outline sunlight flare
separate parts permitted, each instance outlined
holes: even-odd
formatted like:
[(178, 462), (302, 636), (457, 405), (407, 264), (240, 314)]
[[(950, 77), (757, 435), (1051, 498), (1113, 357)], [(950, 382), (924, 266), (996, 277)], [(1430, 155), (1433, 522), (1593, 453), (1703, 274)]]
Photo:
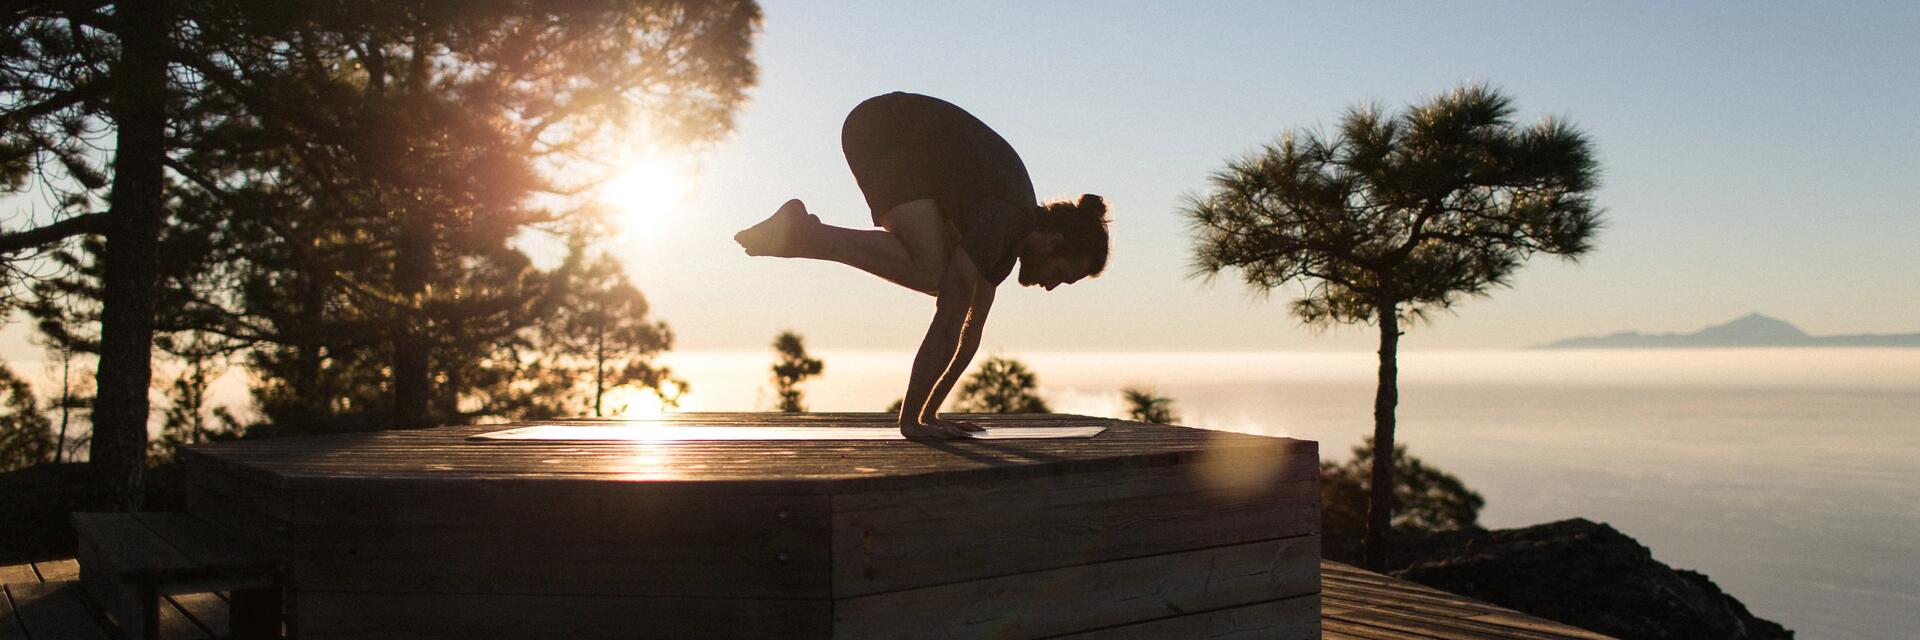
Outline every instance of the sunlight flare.
[(603, 405), (606, 417), (613, 417), (633, 419), (642, 419), (655, 418), (673, 411), (672, 407), (668, 406), (657, 392), (647, 389), (642, 389), (629, 386), (621, 386), (609, 390), (603, 399)]
[(627, 161), (619, 172), (602, 184), (599, 196), (601, 202), (617, 211), (619, 226), (626, 235), (656, 236), (672, 219), (678, 208), (691, 192), (691, 177), (682, 163), (663, 156), (646, 154)]

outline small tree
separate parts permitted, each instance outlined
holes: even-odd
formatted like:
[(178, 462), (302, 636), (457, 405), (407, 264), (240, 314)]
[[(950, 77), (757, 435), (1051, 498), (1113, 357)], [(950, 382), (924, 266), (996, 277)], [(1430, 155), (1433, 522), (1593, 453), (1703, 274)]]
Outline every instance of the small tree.
[(1128, 406), (1128, 416), (1130, 420), (1162, 424), (1172, 424), (1180, 421), (1178, 414), (1174, 411), (1172, 399), (1158, 394), (1150, 389), (1139, 387), (1130, 387), (1122, 390), (1123, 397)]
[[(1183, 211), (1194, 237), (1195, 275), (1209, 277), (1236, 268), (1249, 287), (1262, 292), (1297, 281), (1306, 289), (1291, 309), (1303, 323), (1317, 328), (1337, 323), (1376, 323), (1381, 331), (1374, 437), (1384, 450), (1393, 451), (1399, 325), (1506, 283), (1524, 261), (1538, 251), (1573, 258), (1587, 252), (1600, 218), (1593, 199), (1597, 168), (1585, 136), (1558, 119), (1546, 118), (1527, 128), (1513, 124), (1511, 100), (1493, 89), (1470, 84), (1390, 116), (1371, 106), (1349, 109), (1335, 134), (1287, 131), (1280, 140), (1214, 174), (1212, 192), (1189, 199)], [(1393, 466), (1387, 455), (1373, 463), (1365, 563), (1380, 568), (1392, 506)]]
[[(1405, 446), (1397, 444), (1392, 457), (1395, 467), (1394, 503), (1397, 509), (1390, 527), (1395, 536), (1410, 537), (1446, 531), (1479, 529), (1478, 514), (1485, 504), (1484, 497), (1470, 489), (1457, 477), (1428, 465), (1418, 458), (1408, 454)], [(1374, 440), (1370, 437), (1352, 449), (1353, 458), (1343, 464), (1324, 460), (1321, 465), (1321, 522), (1323, 557), (1351, 563), (1361, 551), (1366, 527), (1366, 505), (1371, 486), (1370, 477), (1375, 458)]]
[(23, 468), (47, 461), (52, 457), (55, 447), (50, 421), (39, 410), (37, 399), (28, 384), (16, 377), (4, 364), (0, 364), (0, 472)]
[(1037, 375), (1016, 359), (994, 356), (984, 361), (977, 370), (964, 381), (959, 393), (956, 411), (968, 413), (1046, 413), (1051, 411), (1045, 401), (1037, 395)]
[(164, 336), (160, 342), (181, 361), (183, 367), (167, 388), (172, 403), (163, 413), (163, 425), (158, 437), (149, 443), (148, 460), (155, 465), (174, 462), (181, 447), (219, 439), (228, 439), (239, 435), (238, 422), (226, 407), (209, 407), (212, 384), (226, 372), (225, 356), (221, 344), (203, 332), (193, 331), (180, 341)]
[(93, 378), (90, 371), (84, 368), (76, 370), (76, 361), (81, 355), (72, 347), (59, 344), (49, 344), (45, 350), (49, 357), (46, 363), (48, 378), (57, 382), (58, 388), (46, 395), (45, 400), (58, 415), (53, 458), (53, 462), (60, 463), (66, 460), (68, 450), (80, 431), (78, 423), (85, 420), (91, 405)]
[(773, 345), (777, 358), (771, 368), (779, 399), (779, 410), (785, 412), (802, 412), (806, 411), (799, 385), (807, 379), (822, 373), (824, 369), (824, 362), (807, 354), (801, 335), (791, 331), (785, 331), (778, 335)]
[(642, 293), (631, 283), (618, 259), (604, 254), (588, 262), (564, 293), (566, 297), (531, 346), (532, 351), (546, 356), (517, 376), (533, 382), (527, 393), (503, 393), (483, 408), (491, 413), (534, 418), (575, 415), (589, 411), (595, 417), (621, 414), (626, 406), (607, 406), (608, 395), (622, 387), (655, 394), (665, 407), (673, 407), (689, 385), (657, 360), (672, 347), (673, 335), (666, 322), (649, 318), (650, 306)]

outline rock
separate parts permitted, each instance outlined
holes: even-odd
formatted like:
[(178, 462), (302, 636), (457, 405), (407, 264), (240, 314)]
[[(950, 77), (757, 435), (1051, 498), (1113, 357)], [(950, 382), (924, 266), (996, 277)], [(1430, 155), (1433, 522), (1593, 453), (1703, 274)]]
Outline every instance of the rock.
[(1392, 575), (1456, 594), (1474, 598), (1534, 615), (1625, 639), (1792, 639), (1793, 633), (1778, 624), (1755, 617), (1736, 599), (1723, 592), (1702, 573), (1674, 569), (1654, 559), (1648, 548), (1607, 525), (1581, 518), (1517, 529), (1445, 532), (1411, 540), (1396, 540)]

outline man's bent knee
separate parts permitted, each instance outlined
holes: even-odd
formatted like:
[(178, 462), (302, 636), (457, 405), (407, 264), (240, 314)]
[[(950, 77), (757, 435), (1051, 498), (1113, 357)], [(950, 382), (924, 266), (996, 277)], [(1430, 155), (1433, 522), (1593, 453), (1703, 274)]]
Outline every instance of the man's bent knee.
[(942, 273), (930, 270), (923, 270), (916, 267), (911, 275), (911, 281), (906, 284), (913, 289), (930, 294), (937, 294)]
[(934, 200), (922, 199), (900, 204), (889, 210), (882, 218), (883, 226), (899, 240), (908, 253), (911, 265), (904, 284), (921, 291), (931, 292), (936, 290), (952, 246), (950, 227)]

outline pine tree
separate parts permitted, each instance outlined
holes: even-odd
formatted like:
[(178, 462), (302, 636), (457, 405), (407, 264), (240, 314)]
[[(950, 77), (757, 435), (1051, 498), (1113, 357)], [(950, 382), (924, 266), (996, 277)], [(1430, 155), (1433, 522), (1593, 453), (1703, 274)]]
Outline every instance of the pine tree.
[(226, 371), (224, 348), (219, 340), (200, 332), (189, 332), (183, 341), (167, 340), (167, 351), (176, 354), (182, 368), (169, 385), (168, 393), (171, 403), (163, 413), (163, 424), (157, 439), (150, 443), (148, 456), (150, 463), (163, 464), (175, 461), (182, 446), (237, 437), (240, 430), (235, 419), (226, 407), (209, 406), (212, 386)]
[[(1397, 537), (1413, 537), (1444, 531), (1480, 529), (1477, 516), (1486, 503), (1482, 496), (1468, 488), (1461, 479), (1408, 454), (1405, 445), (1398, 445), (1392, 456), (1395, 467), (1394, 503), (1395, 511), (1391, 529)], [(1361, 555), (1366, 528), (1367, 511), (1364, 507), (1371, 492), (1371, 472), (1376, 456), (1373, 439), (1369, 437), (1352, 449), (1352, 457), (1346, 462), (1322, 461), (1320, 476), (1323, 556), (1346, 562), (1356, 561)]]
[(1174, 412), (1172, 399), (1159, 395), (1150, 389), (1138, 387), (1130, 387), (1122, 390), (1123, 399), (1128, 405), (1127, 416), (1132, 420), (1143, 422), (1162, 424), (1173, 424), (1180, 421), (1178, 414)]
[[(1565, 122), (1548, 117), (1528, 127), (1514, 124), (1512, 100), (1487, 86), (1464, 86), (1391, 116), (1369, 106), (1350, 109), (1335, 133), (1291, 132), (1254, 154), (1231, 162), (1213, 177), (1214, 190), (1189, 200), (1183, 212), (1193, 233), (1195, 275), (1210, 277), (1236, 269), (1250, 288), (1263, 292), (1295, 282), (1306, 286), (1306, 294), (1292, 303), (1293, 314), (1305, 324), (1372, 323), (1380, 332), (1374, 438), (1385, 451), (1393, 452), (1400, 325), (1505, 284), (1526, 259), (1539, 252), (1574, 258), (1589, 251), (1600, 213), (1592, 198), (1598, 171), (1586, 137)], [(1393, 465), (1389, 454), (1373, 462), (1366, 556), (1368, 568), (1382, 568), (1392, 510)]]
[(781, 412), (806, 412), (802, 391), (798, 387), (807, 379), (820, 374), (824, 371), (824, 363), (819, 359), (811, 357), (806, 351), (801, 335), (791, 331), (785, 331), (778, 335), (773, 345), (777, 358), (771, 368), (777, 393), (780, 398), (778, 407)]
[[(711, 140), (727, 131), (755, 71), (748, 52), (761, 15), (752, 1), (558, 3), (405, 1), (281, 4), (216, 0), (211, 2), (28, 3), (10, 10), (0, 33), (0, 95), (9, 107), (0, 140), (0, 187), (11, 194), (32, 183), (57, 196), (57, 210), (0, 233), (0, 286), (14, 288), (38, 252), (84, 235), (105, 239), (99, 250), (100, 354), (91, 459), (100, 500), (118, 508), (138, 508), (155, 333), (196, 328), (263, 344), (269, 362), (287, 365), (294, 379), (284, 397), (303, 407), (364, 414), (364, 424), (436, 422), (432, 403), (458, 405), (460, 387), (435, 389), (436, 371), (436, 339), (452, 334), (486, 342), (532, 325), (540, 310), (528, 301), (555, 298), (512, 286), (533, 283), (505, 239), (573, 215), (582, 185), (562, 178), (596, 174), (593, 159), (612, 145), (669, 145)], [(163, 250), (168, 231), (197, 219), (201, 236), (264, 252), (304, 270), (275, 272), (252, 293), (214, 294), (181, 307), (156, 298), (170, 288), (162, 271), (178, 261)], [(353, 397), (362, 388), (380, 367), (391, 371), (384, 401)], [(243, 280), (267, 260), (219, 263), (229, 283)], [(473, 268), (486, 272), (499, 290), (460, 290)], [(266, 290), (283, 291), (303, 302), (269, 311)], [(90, 153), (111, 146), (111, 159)], [(236, 218), (252, 224), (224, 230)]]
[(15, 376), (9, 368), (0, 362), (0, 472), (15, 470), (51, 460), (55, 447), (51, 424), (42, 413), (30, 385)]
[[(534, 382), (533, 388), (519, 394), (506, 387), (486, 395), (499, 401), (490, 408), (493, 413), (522, 419), (582, 415), (605, 416), (622, 414), (628, 407), (608, 405), (609, 394), (622, 389), (655, 394), (666, 407), (676, 406), (679, 397), (688, 391), (688, 383), (657, 362), (659, 355), (672, 347), (673, 335), (666, 323), (648, 318), (649, 306), (644, 296), (630, 281), (619, 261), (604, 254), (591, 261), (565, 289), (568, 297), (527, 348), (540, 356), (520, 378)], [(475, 384), (476, 389), (491, 389), (493, 385)]]
[(1037, 375), (1016, 359), (997, 356), (986, 359), (971, 375), (964, 379), (957, 398), (956, 411), (966, 413), (1046, 413), (1051, 411), (1046, 402), (1037, 393)]
[(80, 362), (82, 356), (72, 348), (47, 344), (47, 377), (57, 382), (58, 387), (46, 395), (45, 400), (57, 414), (53, 461), (59, 463), (68, 460), (68, 452), (80, 438), (80, 434), (91, 430), (90, 426), (83, 429), (82, 424), (87, 420), (92, 400), (92, 378), (88, 369)]

